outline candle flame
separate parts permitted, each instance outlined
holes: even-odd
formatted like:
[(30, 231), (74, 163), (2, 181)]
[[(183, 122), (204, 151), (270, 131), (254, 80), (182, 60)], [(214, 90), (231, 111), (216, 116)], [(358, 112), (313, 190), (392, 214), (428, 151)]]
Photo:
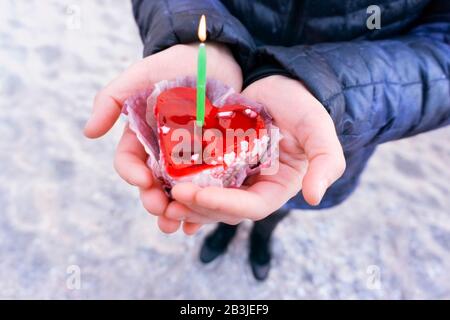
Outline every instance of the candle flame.
[(206, 33), (206, 19), (205, 15), (202, 15), (199, 23), (198, 30), (198, 37), (201, 42), (203, 42), (205, 41), (207, 36)]

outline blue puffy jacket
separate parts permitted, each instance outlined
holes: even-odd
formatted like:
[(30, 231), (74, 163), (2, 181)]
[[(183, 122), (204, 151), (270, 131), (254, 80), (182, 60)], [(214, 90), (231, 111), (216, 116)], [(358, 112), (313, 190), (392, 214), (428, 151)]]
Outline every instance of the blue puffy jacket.
[[(344, 174), (327, 192), (319, 208), (330, 207), (343, 201), (354, 189), (369, 157), (380, 143), (410, 136), (446, 125), (450, 120), (450, 0), (252, 0), (133, 0), (134, 13), (144, 44), (144, 56), (149, 55), (179, 43), (197, 42), (196, 32), (200, 14), (207, 14), (209, 39), (229, 45), (243, 71), (246, 85), (262, 77), (274, 74), (284, 74), (301, 80), (324, 106), (332, 117), (346, 157), (347, 168)], [(381, 29), (368, 28), (367, 19), (372, 15), (368, 7), (375, 4), (380, 8)], [(287, 204), (291, 207), (311, 208), (301, 197), (296, 197)]]

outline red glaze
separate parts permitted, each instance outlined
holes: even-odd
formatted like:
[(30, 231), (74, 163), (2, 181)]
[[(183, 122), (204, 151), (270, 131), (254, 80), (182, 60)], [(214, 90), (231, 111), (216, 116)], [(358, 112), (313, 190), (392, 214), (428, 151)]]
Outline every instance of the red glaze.
[[(203, 135), (201, 152), (199, 148), (200, 144), (194, 144), (194, 140), (200, 141), (199, 129), (195, 128), (196, 112), (196, 88), (178, 87), (162, 92), (157, 99), (155, 110), (155, 116), (157, 120), (160, 143), (161, 149), (166, 160), (166, 171), (173, 177), (179, 177), (191, 174), (217, 166), (226, 166), (223, 160), (223, 153), (233, 151), (238, 155), (241, 151), (240, 141), (246, 140), (249, 144), (249, 150), (253, 149), (253, 140), (262, 136), (265, 126), (263, 119), (259, 114), (251, 113), (245, 105), (227, 105), (220, 108), (214, 107), (207, 97), (205, 104), (205, 122), (202, 129)], [(190, 143), (192, 152), (183, 156), (189, 159), (189, 163), (176, 163), (171, 155), (174, 147), (178, 145), (178, 151), (181, 141), (188, 142), (175, 134), (172, 140), (172, 135), (175, 129), (183, 129), (190, 133), (188, 143)], [(245, 131), (252, 128), (251, 133), (238, 139), (226, 139), (226, 129), (241, 129)], [(204, 134), (209, 129), (218, 129), (221, 134), (214, 135), (212, 139)], [(208, 149), (211, 157), (202, 161), (202, 153), (210, 145)], [(193, 154), (199, 154), (198, 161), (190, 160)], [(232, 115), (227, 115), (226, 111), (233, 111)]]

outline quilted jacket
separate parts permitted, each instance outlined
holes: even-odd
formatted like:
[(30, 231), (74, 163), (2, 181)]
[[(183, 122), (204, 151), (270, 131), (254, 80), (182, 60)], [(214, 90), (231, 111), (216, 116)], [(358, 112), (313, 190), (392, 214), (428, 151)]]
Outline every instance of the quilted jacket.
[[(246, 85), (262, 77), (274, 74), (284, 74), (302, 81), (306, 86), (326, 108), (333, 120), (346, 157), (347, 168), (344, 174), (327, 192), (319, 208), (331, 207), (342, 202), (355, 188), (366, 163), (378, 144), (410, 136), (443, 126), (450, 123), (450, 0), (205, 0), (133, 0), (133, 9), (144, 45), (144, 57), (179, 43), (197, 42), (196, 32), (200, 14), (207, 14), (209, 40), (228, 44), (243, 71)], [(290, 200), (287, 205), (291, 208), (311, 208), (300, 195)], [(378, 5), (380, 28), (370, 23), (375, 13), (370, 5)]]

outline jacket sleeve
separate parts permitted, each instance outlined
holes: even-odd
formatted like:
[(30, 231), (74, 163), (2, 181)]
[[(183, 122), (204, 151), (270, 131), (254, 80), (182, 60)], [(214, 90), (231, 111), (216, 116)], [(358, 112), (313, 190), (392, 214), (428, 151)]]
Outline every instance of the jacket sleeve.
[(242, 69), (245, 70), (251, 59), (255, 46), (252, 38), (244, 26), (233, 16), (229, 12), (223, 4), (218, 0), (132, 0), (134, 16), (140, 31), (141, 38), (144, 44), (144, 57), (160, 51), (177, 44), (193, 42), (198, 41), (197, 32), (199, 20), (202, 14), (206, 14), (207, 20), (208, 40), (222, 43), (229, 46)]
[(302, 45), (288, 48), (271, 46), (260, 48), (259, 55), (270, 61), (275, 61), (294, 77), (302, 81), (327, 109), (335, 123), (336, 129), (345, 150), (368, 146), (421, 133), (450, 123), (450, 1), (436, 1), (435, 13), (431, 12), (415, 27), (406, 35), (386, 40), (327, 43), (308, 46)]

